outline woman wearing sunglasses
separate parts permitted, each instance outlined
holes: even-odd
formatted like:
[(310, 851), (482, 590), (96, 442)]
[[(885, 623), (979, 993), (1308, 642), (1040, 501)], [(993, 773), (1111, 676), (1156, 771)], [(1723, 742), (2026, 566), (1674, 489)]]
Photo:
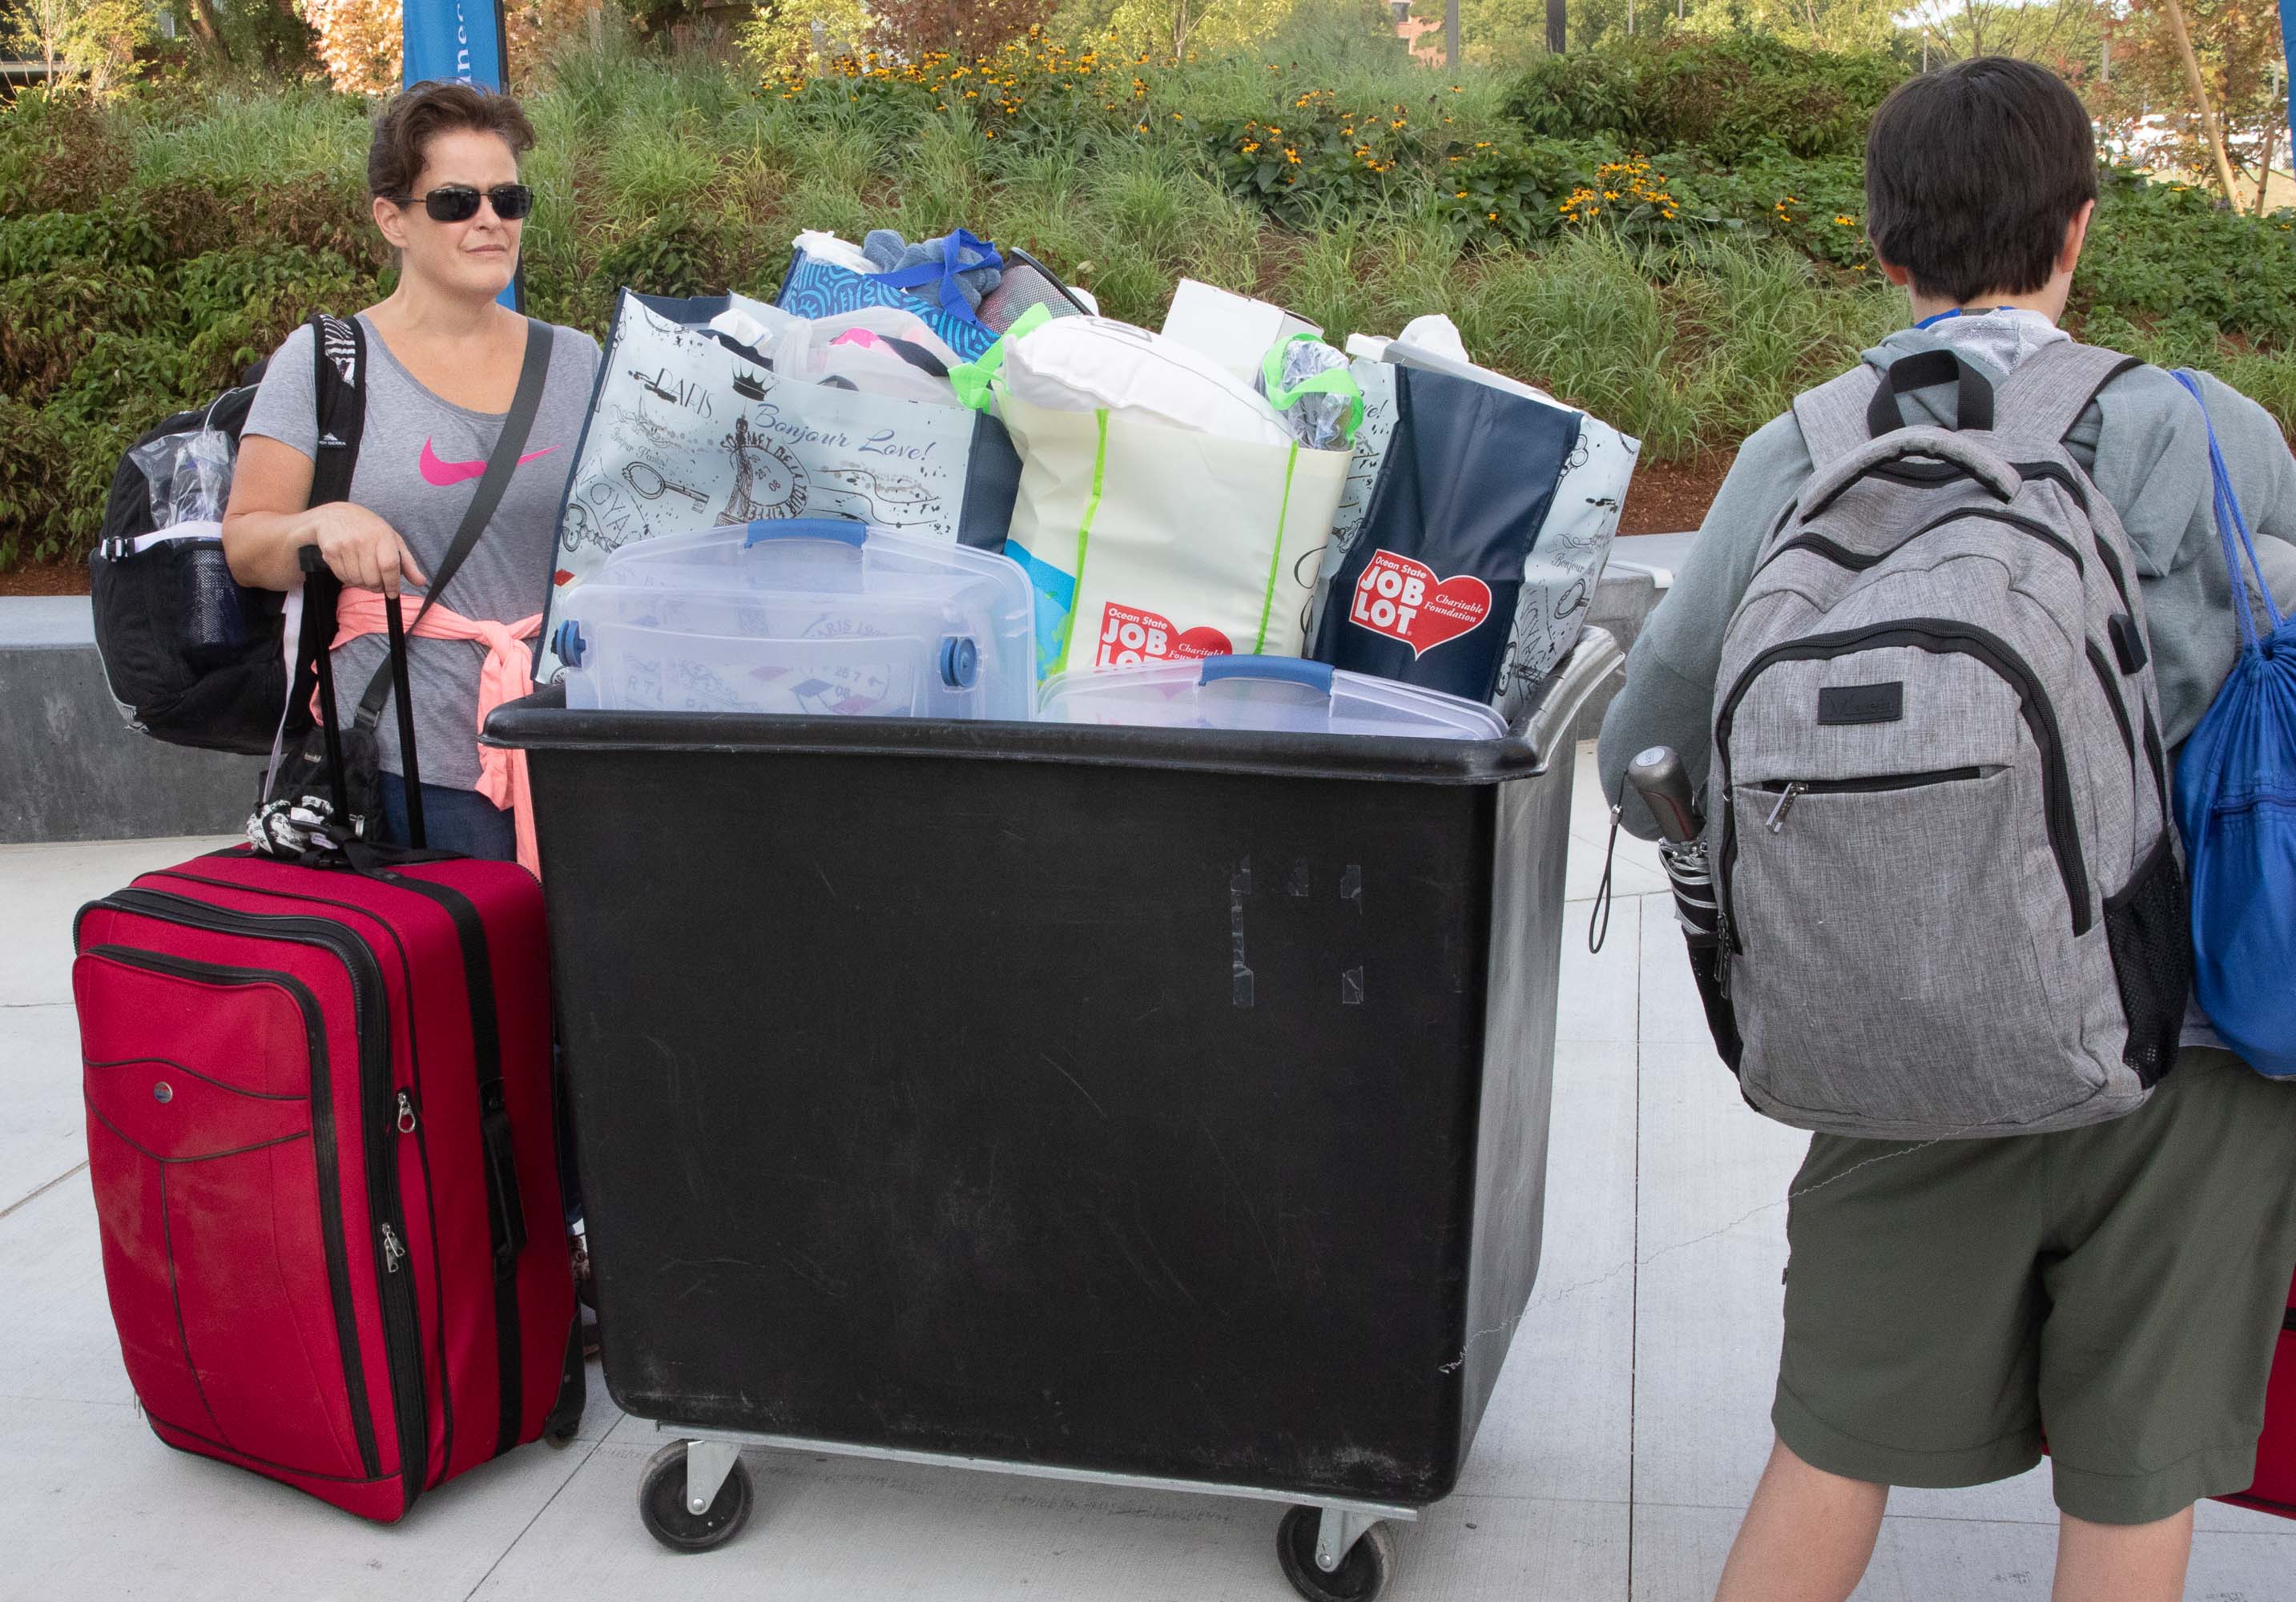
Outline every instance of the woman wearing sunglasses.
[[(389, 104), (374, 127), (367, 168), (374, 223), (398, 258), (398, 282), (387, 298), (359, 314), (366, 352), (364, 417), (348, 501), (309, 506), (318, 440), (313, 331), (302, 326), (274, 354), (247, 419), (223, 533), (226, 557), (241, 582), (285, 591), (299, 583), (301, 547), (313, 546), (344, 586), (332, 664), (341, 720), (347, 724), (385, 657), (380, 596), (429, 587), (471, 506), (512, 404), (529, 341), (529, 322), (496, 300), (513, 276), (532, 192), (519, 182), (518, 157), (534, 144), (533, 130), (514, 99), (463, 85), (430, 83), (413, 87)], [(555, 524), (594, 382), (599, 348), (587, 334), (554, 327), (539, 405), (497, 506), (408, 644), (426, 834), (430, 846), (496, 858), (532, 857), (508, 810), (512, 781), (499, 762), (488, 772), (477, 742), (482, 674), (526, 651), (549, 586)], [(378, 722), (383, 839), (406, 841), (407, 808), (395, 715)]]

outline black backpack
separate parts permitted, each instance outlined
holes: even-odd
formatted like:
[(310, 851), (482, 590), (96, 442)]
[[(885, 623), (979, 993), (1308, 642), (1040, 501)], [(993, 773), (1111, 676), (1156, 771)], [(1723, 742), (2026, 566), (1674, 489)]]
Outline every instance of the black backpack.
[[(336, 583), (324, 571), (306, 582), (291, 672), (285, 633), (286, 595), (238, 584), (231, 576), (219, 538), (210, 535), (153, 540), (139, 552), (136, 541), (156, 533), (149, 481), (130, 454), (118, 466), (108, 499), (100, 542), (89, 559), (95, 639), (111, 697), (132, 728), (173, 744), (261, 756), (310, 729), (316, 654), (332, 640)], [(312, 317), (318, 431), (310, 504), (348, 500), (364, 421), (365, 357), (364, 333), (357, 321), (318, 315)], [(258, 372), (202, 408), (174, 413), (141, 437), (136, 445), (211, 429), (226, 437), (234, 453), (255, 394)]]

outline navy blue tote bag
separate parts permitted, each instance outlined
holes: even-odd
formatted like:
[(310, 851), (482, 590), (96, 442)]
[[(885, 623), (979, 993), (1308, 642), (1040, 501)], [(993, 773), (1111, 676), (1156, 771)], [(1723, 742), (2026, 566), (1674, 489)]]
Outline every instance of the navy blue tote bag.
[[(2296, 630), (2286, 628), (2264, 579), (2211, 426), (2210, 431), (2216, 523), (2232, 578), (2241, 644), (2237, 660), (2213, 704), (2181, 750), (2175, 807), (2189, 859), (2196, 997), (2225, 1043), (2268, 1077), (2296, 1077)], [(2260, 634), (2244, 593), (2251, 581), (2270, 628)], [(2193, 374), (2179, 370), (2177, 379), (2206, 406)]]

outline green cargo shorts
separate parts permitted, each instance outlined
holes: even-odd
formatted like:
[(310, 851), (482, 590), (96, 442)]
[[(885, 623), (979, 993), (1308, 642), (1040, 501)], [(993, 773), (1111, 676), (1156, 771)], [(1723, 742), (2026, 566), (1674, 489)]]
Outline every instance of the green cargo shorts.
[(2144, 1524), (2251, 1483), (2267, 1374), (2296, 1263), (2296, 1086), (2268, 1083), (2228, 1052), (2187, 1049), (2145, 1108), (2114, 1121), (2060, 1133), (1913, 1144), (1816, 1135), (1792, 1190), (1784, 1348), (1773, 1419), (1782, 1442), (1811, 1466), (1847, 1477), (1896, 1485), (1959, 1488), (2017, 1475), (2038, 1461), (2046, 1435), (2059, 1508), (2092, 1523)]

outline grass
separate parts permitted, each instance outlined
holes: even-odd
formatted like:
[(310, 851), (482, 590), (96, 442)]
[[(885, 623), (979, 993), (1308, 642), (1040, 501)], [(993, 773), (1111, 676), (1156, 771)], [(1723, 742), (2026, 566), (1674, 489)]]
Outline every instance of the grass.
[[(1288, 304), (1338, 341), (1352, 331), (1391, 333), (1423, 312), (1449, 314), (1480, 360), (1552, 390), (1644, 439), (1646, 462), (1725, 451), (1905, 319), (1904, 305), (1862, 259), (1855, 159), (1800, 159), (1771, 151), (1731, 169), (1693, 152), (1652, 152), (1641, 172), (1674, 195), (1662, 205), (1566, 223), (1556, 202), (1601, 188), (1633, 152), (1603, 143), (1530, 140), (1507, 110), (1514, 79), (1489, 70), (1435, 74), (1325, 39), (1283, 61), (1249, 53), (1174, 67), (1040, 53), (992, 78), (893, 75), (761, 87), (733, 68), (651, 53), (614, 39), (570, 47), (523, 97), (539, 139), (523, 167), (539, 198), (525, 239), (529, 310), (602, 334), (619, 285), (660, 293), (775, 292), (799, 229), (823, 228), (855, 240), (875, 225), (924, 238), (956, 225), (1035, 255), (1096, 293), (1108, 315), (1154, 327), (1183, 275)], [(96, 110), (27, 95), (0, 114), (0, 566), (84, 549), (119, 448), (155, 416), (211, 394), (319, 303), (343, 310), (381, 297), (391, 280), (362, 193), (367, 108), (316, 88), (232, 89), (177, 84)], [(2191, 192), (2117, 180), (2109, 189), (2075, 305), (2091, 337), (2148, 357), (2208, 366), (2289, 422), (2296, 420), (2296, 264), (2285, 216), (2258, 224), (2214, 214)], [(1303, 157), (1267, 188), (1239, 146), (1278, 125)]]
[(368, 133), (362, 119), (347, 116), (341, 98), (313, 89), (295, 89), (261, 96), (221, 90), (180, 102), (160, 117), (135, 127), (131, 136), (136, 182), (148, 186), (175, 180), (231, 192), (312, 176), (354, 183), (364, 176)]

